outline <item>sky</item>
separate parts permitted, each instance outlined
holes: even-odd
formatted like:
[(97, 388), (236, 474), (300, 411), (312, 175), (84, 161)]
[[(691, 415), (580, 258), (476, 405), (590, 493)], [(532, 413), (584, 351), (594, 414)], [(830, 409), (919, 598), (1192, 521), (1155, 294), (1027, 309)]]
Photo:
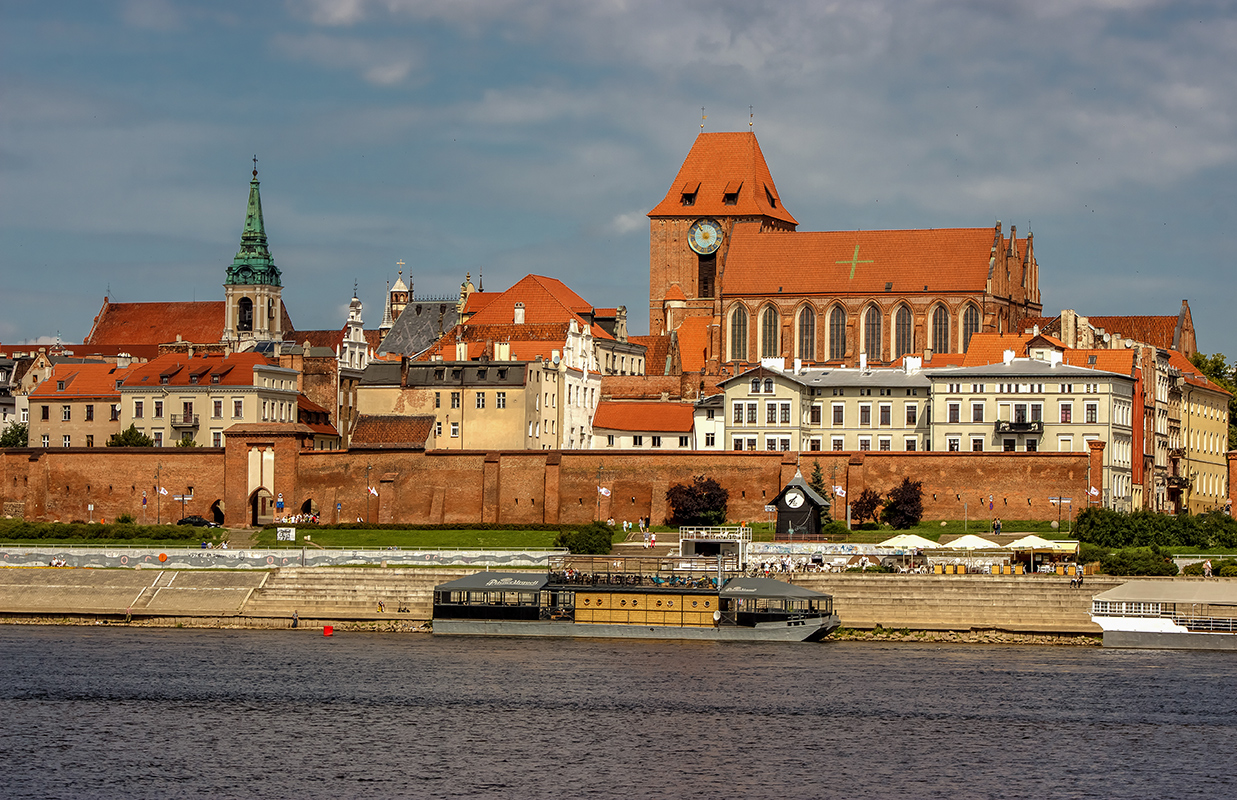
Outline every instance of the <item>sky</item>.
[(624, 0), (299, 0), (183, 2), (176, 0), (0, 0), (0, 342), (82, 341), (103, 301), (221, 300), (223, 276), (237, 249), (255, 154), (271, 251), (283, 275), (285, 301), (297, 329), (341, 328), (356, 282), (368, 328), (380, 323), (385, 287), (402, 259), (417, 296), (456, 296), (466, 273), (494, 292), (531, 273), (558, 277), (597, 307), (628, 306), (631, 333), (648, 330), (648, 212), (664, 197), (703, 122), (707, 131), (755, 130), (785, 205), (805, 230), (1015, 226), (1034, 233), (1045, 316), (1069, 307), (1085, 315), (1175, 315), (1188, 298), (1202, 351), (1237, 358), (1237, 219), (1237, 5), (1183, 0), (1006, 0), (1002, 2), (726, 0), (703, 2)]

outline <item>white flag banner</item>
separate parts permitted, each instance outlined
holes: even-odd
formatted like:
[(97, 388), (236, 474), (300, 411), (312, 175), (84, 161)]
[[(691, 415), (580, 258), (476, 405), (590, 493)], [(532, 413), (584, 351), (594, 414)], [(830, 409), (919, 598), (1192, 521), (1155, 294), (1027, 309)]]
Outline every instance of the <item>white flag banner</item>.
[(846, 491), (840, 486), (834, 486), (833, 490), (836, 495), (840, 497), (846, 497)]
[(1093, 486), (1089, 488), (1089, 495), (1097, 497), (1100, 495), (1100, 491), (1095, 487)]
[(158, 490), (159, 494), (164, 495), (168, 495), (168, 491), (165, 488), (161, 487)]
[(598, 487), (599, 493), (607, 497), (611, 496), (612, 492), (608, 488), (602, 487)]
[(368, 490), (370, 494), (376, 497), (378, 496), (378, 492), (375, 488), (371, 486)]

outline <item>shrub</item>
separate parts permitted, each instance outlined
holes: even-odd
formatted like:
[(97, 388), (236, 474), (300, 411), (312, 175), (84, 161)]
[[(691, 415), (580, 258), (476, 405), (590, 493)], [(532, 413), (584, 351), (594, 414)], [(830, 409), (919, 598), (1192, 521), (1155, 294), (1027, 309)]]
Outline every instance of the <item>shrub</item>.
[(881, 504), (881, 496), (870, 488), (865, 488), (851, 505), (852, 520), (857, 523), (861, 523), (869, 519), (875, 519), (876, 513)]
[(614, 529), (604, 522), (595, 522), (587, 526), (573, 530), (561, 530), (555, 539), (555, 545), (559, 547), (566, 547), (574, 554), (586, 554), (605, 555), (610, 553)]
[(136, 521), (132, 514), (125, 513), (121, 513), (116, 519), (116, 523), (121, 524), (132, 524)]
[(1129, 548), (1118, 550), (1101, 558), (1101, 568), (1104, 573), (1117, 576), (1175, 576), (1180, 572), (1169, 556), (1154, 544), (1149, 548)]
[(666, 524), (672, 526), (707, 525), (719, 525), (725, 522), (727, 510), (728, 492), (713, 479), (697, 475), (690, 484), (675, 484), (665, 494), (671, 509), (671, 515)]
[(28, 433), (29, 429), (27, 423), (17, 422), (9, 425), (0, 436), (0, 447), (6, 447), (23, 448), (28, 446)]
[(131, 424), (127, 429), (112, 435), (106, 444), (110, 447), (153, 447), (154, 443), (153, 439), (136, 429), (135, 424)]
[(923, 515), (922, 492), (922, 482), (904, 478), (902, 482), (889, 492), (887, 502), (881, 512), (881, 519), (895, 529), (904, 530), (913, 527), (919, 523)]

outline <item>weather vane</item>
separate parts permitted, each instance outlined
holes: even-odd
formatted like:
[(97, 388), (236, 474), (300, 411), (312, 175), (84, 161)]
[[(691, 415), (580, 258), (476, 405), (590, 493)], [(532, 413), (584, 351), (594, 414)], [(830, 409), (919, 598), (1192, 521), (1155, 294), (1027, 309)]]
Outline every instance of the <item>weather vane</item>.
[(753, 107), (749, 104), (749, 130), (753, 129), (754, 121), (754, 116)]
[(707, 115), (705, 115), (705, 107), (702, 107), (701, 110), (702, 114), (701, 118), (701, 122), (700, 127), (702, 132), (705, 127), (705, 120), (707, 119)]

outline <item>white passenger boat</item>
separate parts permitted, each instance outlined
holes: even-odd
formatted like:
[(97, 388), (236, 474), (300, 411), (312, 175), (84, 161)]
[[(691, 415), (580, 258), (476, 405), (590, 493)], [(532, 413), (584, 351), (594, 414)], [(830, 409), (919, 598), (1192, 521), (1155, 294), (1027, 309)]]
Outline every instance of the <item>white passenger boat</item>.
[(1237, 581), (1220, 579), (1216, 581), (1187, 580), (1133, 581), (1094, 596), (1092, 602), (1091, 617), (1103, 630), (1104, 647), (1156, 649), (1212, 649), (1237, 650)]

